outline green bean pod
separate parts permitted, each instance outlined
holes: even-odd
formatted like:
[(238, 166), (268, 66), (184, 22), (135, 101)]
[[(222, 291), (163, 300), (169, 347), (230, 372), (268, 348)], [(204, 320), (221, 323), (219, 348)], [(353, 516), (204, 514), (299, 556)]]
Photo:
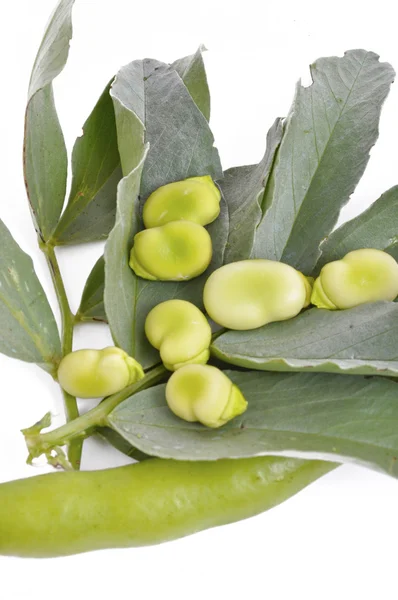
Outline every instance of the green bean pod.
[(336, 466), (332, 463), (277, 457), (259, 457), (250, 459), (224, 460), (213, 462), (190, 462), (155, 459), (140, 463), (107, 470), (87, 472), (58, 472), (0, 484), (0, 554), (24, 557), (57, 557), (108, 548), (136, 547), (161, 543), (213, 527), (230, 523), (256, 515), (282, 502)]

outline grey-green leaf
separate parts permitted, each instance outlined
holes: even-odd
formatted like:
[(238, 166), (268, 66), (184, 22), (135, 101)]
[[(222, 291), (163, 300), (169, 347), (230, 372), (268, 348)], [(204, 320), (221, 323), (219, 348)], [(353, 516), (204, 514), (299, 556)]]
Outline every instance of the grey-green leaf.
[(398, 243), (395, 243), (385, 249), (385, 251), (389, 254), (397, 261), (398, 261)]
[(101, 427), (96, 429), (96, 433), (107, 442), (120, 452), (124, 454), (135, 461), (140, 462), (151, 458), (150, 456), (145, 454), (139, 450), (135, 448), (124, 438), (114, 430), (109, 427)]
[(334, 57), (318, 59), (311, 67), (312, 85), (306, 88), (299, 84), (296, 91), (296, 96), (286, 124), (286, 128), (264, 199), (265, 205), (268, 209), (257, 231), (254, 257), (262, 257), (285, 262), (307, 273), (312, 271), (320, 255), (319, 244), (333, 229), (340, 211), (353, 192), (367, 165), (370, 150), (378, 136), (378, 127), (381, 108), (395, 75), (394, 71), (388, 63), (380, 63), (376, 54), (362, 50), (351, 50), (341, 58)]
[(54, 104), (52, 81), (63, 69), (67, 60), (72, 32), (71, 14), (74, 0), (60, 0), (49, 23), (33, 67), (29, 88), (28, 101), (25, 118), (24, 159), (25, 182), (35, 228), (44, 241), (49, 240), (59, 220), (65, 197), (67, 173), (67, 154), (64, 139)]
[(104, 258), (102, 255), (95, 264), (87, 280), (82, 296), (81, 302), (76, 316), (78, 321), (99, 321), (105, 322), (107, 321), (104, 304), (104, 275), (105, 267)]
[(148, 147), (146, 147), (139, 163), (129, 174), (121, 180), (118, 187), (116, 221), (107, 241), (105, 249), (105, 286), (104, 299), (106, 314), (113, 338), (116, 344), (134, 357), (132, 345), (133, 333), (136, 326), (136, 310), (138, 281), (129, 266), (129, 255), (137, 220), (138, 199), (143, 167), (148, 153)]
[[(114, 225), (116, 206), (117, 185), (122, 177), (118, 147), (114, 109), (112, 100), (109, 93), (110, 89), (109, 83), (83, 128), (83, 136), (76, 140), (72, 160), (72, 188), (67, 206), (53, 236), (53, 240), (57, 245), (81, 243), (105, 239)], [(208, 116), (210, 108), (210, 99), (201, 48), (193, 55), (175, 62), (174, 67), (180, 75), (194, 100), (204, 115)]]
[(223, 262), (227, 263), (250, 258), (252, 253), (256, 229), (260, 223), (263, 213), (263, 200), (264, 194), (276, 153), (280, 145), (283, 133), (282, 119), (276, 119), (267, 136), (267, 145), (265, 155), (259, 164), (228, 169), (224, 174), (224, 179), (219, 183), (228, 207), (230, 222), (228, 240)]
[(216, 339), (212, 346), (212, 354), (228, 363), (251, 369), (278, 371), (314, 371), (318, 372), (398, 376), (398, 304), (388, 302), (379, 302), (341, 311), (331, 311), (314, 308), (288, 321), (271, 323), (259, 329), (248, 331), (228, 331)]
[[(76, 141), (73, 157), (73, 165), (74, 181), (68, 207), (67, 207), (55, 234), (57, 243), (73, 243), (90, 239), (99, 239), (107, 235), (109, 226), (114, 224), (114, 216), (116, 205), (117, 184), (121, 177), (120, 156), (116, 145), (118, 163), (113, 171), (116, 162), (115, 141), (117, 145), (115, 113), (116, 111), (119, 130), (119, 141), (122, 146), (126, 139), (126, 148), (121, 150), (126, 159), (132, 162), (126, 164), (126, 169), (136, 161), (142, 148), (144, 136), (143, 123), (130, 111), (126, 111), (124, 105), (116, 98), (123, 95), (125, 85), (127, 97), (130, 93), (128, 82), (119, 75), (120, 79), (116, 88), (113, 92), (114, 108), (107, 88), (86, 123), (84, 130), (84, 136)], [(194, 55), (179, 60), (173, 64), (203, 114), (209, 106), (207, 80), (200, 48)], [(107, 321), (102, 296), (104, 288), (104, 262), (102, 258), (95, 266), (87, 281), (78, 314), (82, 320), (99, 321)], [(106, 158), (103, 166), (100, 159), (104, 154)], [(93, 159), (96, 169), (92, 169)], [(135, 139), (135, 143), (131, 144), (131, 139)], [(101, 174), (99, 185), (97, 178)], [(95, 154), (91, 158), (91, 150)]]
[(124, 174), (128, 174), (138, 158), (127, 147), (132, 135), (136, 135), (136, 120), (145, 130), (145, 141), (150, 144), (150, 149), (145, 165), (142, 178), (141, 193), (143, 198), (162, 185), (172, 181), (181, 180), (191, 176), (210, 175), (215, 179), (222, 178), (222, 171), (218, 156), (214, 151), (214, 139), (207, 122), (193, 100), (182, 80), (171, 66), (151, 59), (131, 63), (121, 69), (112, 87), (112, 96), (117, 99), (116, 112), (120, 155)]
[(117, 140), (115, 116), (113, 104), (110, 94), (110, 84), (108, 84), (88, 119), (83, 127), (83, 135), (76, 140), (72, 157), (72, 184), (68, 203), (53, 236), (53, 240), (57, 245), (81, 243), (105, 239), (114, 225), (116, 206), (117, 186), (122, 176)]
[(32, 260), (17, 244), (4, 224), (0, 220), (0, 352), (14, 358), (29, 362), (35, 363), (53, 375), (61, 356), (61, 346), (57, 326), (51, 309), (43, 289), (35, 273)]
[[(214, 140), (207, 122), (192, 99), (181, 79), (173, 68), (157, 61), (145, 60), (134, 62), (121, 69), (112, 87), (111, 93), (114, 100), (120, 157), (125, 174), (136, 164), (137, 156), (145, 140), (149, 145), (149, 151), (143, 169), (140, 192), (143, 199), (151, 191), (164, 184), (190, 176), (210, 174), (215, 178), (221, 174), (218, 155), (214, 153)], [(115, 342), (147, 368), (159, 362), (159, 354), (147, 342), (144, 331), (145, 318), (152, 307), (165, 300), (178, 297), (194, 302), (202, 307), (202, 292), (205, 281), (211, 271), (222, 264), (228, 232), (228, 210), (223, 200), (220, 217), (208, 227), (213, 243), (213, 261), (204, 275), (187, 282), (153, 282), (137, 278), (128, 265), (129, 252), (132, 246), (134, 235), (142, 228), (140, 207), (134, 181), (130, 190), (127, 177), (119, 184), (118, 199), (120, 217), (107, 242), (105, 257), (105, 309)]]
[(205, 50), (204, 46), (200, 46), (195, 54), (176, 60), (172, 65), (183, 80), (194, 101), (208, 122), (210, 119), (210, 94), (205, 67), (202, 54)]
[(131, 444), (147, 454), (180, 460), (215, 460), (223, 458), (240, 458), (261, 455), (282, 455), (295, 457), (318, 458), (339, 462), (355, 462), (398, 477), (398, 388), (396, 383), (387, 379), (303, 373), (295, 374), (280, 373), (238, 372), (225, 372), (240, 388), (248, 402), (248, 410), (219, 429), (210, 429), (195, 423), (188, 423), (176, 417), (168, 408), (165, 401), (165, 385), (156, 386), (131, 397), (117, 407), (109, 416), (109, 424)]
[(342, 258), (350, 251), (362, 248), (375, 248), (383, 251), (398, 242), (398, 186), (394, 186), (387, 191), (364, 212), (357, 217), (345, 223), (330, 235), (321, 246), (321, 255), (316, 267), (317, 274), (326, 263)]

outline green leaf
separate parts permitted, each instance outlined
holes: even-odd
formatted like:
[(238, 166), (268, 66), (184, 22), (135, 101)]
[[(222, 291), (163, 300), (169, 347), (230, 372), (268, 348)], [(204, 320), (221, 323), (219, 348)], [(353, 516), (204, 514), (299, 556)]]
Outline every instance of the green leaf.
[(321, 255), (316, 267), (317, 274), (326, 263), (342, 258), (350, 251), (362, 248), (373, 248), (384, 250), (398, 242), (398, 186), (394, 186), (386, 192), (365, 211), (357, 217), (345, 223), (330, 235), (321, 246)]
[(141, 188), (141, 197), (146, 198), (152, 191), (169, 182), (180, 180), (191, 176), (210, 175), (215, 179), (223, 177), (218, 155), (214, 150), (214, 139), (206, 120), (194, 102), (182, 80), (171, 66), (151, 59), (131, 63), (121, 69), (112, 87), (111, 95), (119, 101), (115, 104), (120, 155), (124, 175), (128, 174), (137, 161), (137, 156), (129, 148), (131, 137), (144, 131), (145, 141), (150, 144), (150, 149), (143, 172)]
[(205, 50), (205, 46), (200, 46), (195, 54), (176, 60), (172, 65), (184, 82), (195, 103), (208, 122), (210, 118), (210, 93), (202, 54)]
[[(113, 163), (111, 159), (115, 158), (116, 124), (114, 113), (116, 110), (120, 133), (119, 137), (126, 140), (126, 153), (130, 153), (134, 147), (130, 142), (132, 136), (138, 141), (138, 154), (144, 134), (142, 126), (135, 116), (125, 112), (123, 106), (119, 104), (114, 108), (107, 88), (86, 123), (83, 137), (77, 140), (73, 155), (73, 164), (74, 182), (71, 187), (76, 189), (76, 193), (72, 193), (67, 207), (55, 234), (56, 243), (68, 243), (69, 236), (71, 242), (84, 241), (81, 237), (93, 236), (92, 223), (96, 231), (102, 227), (102, 233), (98, 238), (105, 236), (109, 224), (113, 226), (116, 207), (117, 184), (122, 175), (118, 166), (111, 173)], [(193, 55), (176, 61), (173, 66), (177, 70), (202, 113), (206, 114), (206, 107), (210, 108), (207, 81), (200, 49)], [(101, 300), (105, 284), (103, 271), (100, 261), (94, 268), (88, 279), (79, 311), (79, 315), (83, 321), (107, 321), (104, 304)], [(66, 223), (68, 216), (73, 217), (76, 212), (76, 220), (71, 222), (68, 231), (59, 236)], [(90, 163), (90, 169), (88, 173), (90, 186), (84, 194), (84, 199), (80, 199), (85, 184), (85, 176)], [(102, 187), (96, 183), (100, 169), (105, 182)], [(104, 153), (107, 159), (106, 164), (108, 168), (102, 168), (99, 160)], [(95, 174), (93, 178), (92, 163), (94, 159), (96, 165)], [(116, 146), (118, 165), (120, 165), (120, 156)], [(92, 159), (90, 152), (91, 148), (95, 154)], [(114, 133), (110, 128), (113, 121)], [(128, 124), (129, 119), (133, 119), (131, 125)], [(132, 158), (132, 164), (138, 155)], [(110, 179), (105, 181), (107, 173)], [(98, 194), (94, 193), (98, 186)]]
[(28, 101), (25, 118), (24, 159), (24, 171), (26, 187), (36, 231), (45, 242), (49, 240), (59, 220), (65, 197), (67, 173), (67, 154), (64, 140), (54, 103), (52, 81), (63, 69), (67, 60), (72, 32), (71, 14), (74, 0), (60, 0), (49, 23), (35, 61), (29, 86)]
[[(169, 182), (208, 173), (215, 177), (221, 174), (218, 157), (214, 153), (213, 138), (207, 122), (193, 101), (181, 79), (173, 68), (157, 61), (145, 60), (135, 62), (122, 69), (116, 79), (111, 92), (114, 101), (120, 154), (124, 173), (133, 168), (143, 142), (149, 142), (149, 150), (143, 169), (141, 184), (141, 194), (143, 198), (156, 188)], [(136, 177), (130, 183), (128, 174), (119, 185), (118, 195), (119, 217), (106, 245), (105, 258), (105, 309), (115, 343), (137, 359), (146, 369), (159, 362), (159, 354), (146, 340), (144, 329), (145, 318), (154, 305), (171, 298), (183, 298), (202, 306), (202, 292), (204, 284), (210, 272), (221, 265), (228, 233), (228, 213), (223, 200), (220, 217), (208, 227), (213, 243), (213, 260), (208, 270), (202, 276), (186, 282), (153, 282), (137, 278), (128, 265), (129, 254), (134, 236), (141, 228), (140, 206), (137, 199)]]
[(104, 300), (106, 312), (112, 335), (116, 344), (132, 356), (136, 356), (132, 350), (132, 343), (133, 333), (136, 326), (136, 313), (138, 281), (129, 266), (129, 252), (132, 244), (134, 232), (134, 224), (137, 220), (138, 197), (143, 167), (148, 153), (148, 146), (143, 153), (141, 160), (135, 168), (119, 182), (116, 218), (115, 224), (108, 238), (105, 249), (105, 285)]
[(43, 289), (36, 275), (31, 258), (21, 250), (2, 221), (0, 221), (0, 352), (14, 358), (29, 362), (36, 363), (45, 370), (53, 374), (56, 367), (61, 357), (61, 346), (57, 326), (51, 309)]
[(108, 427), (100, 427), (102, 428), (97, 428), (96, 433), (110, 444), (116, 449), (130, 458), (138, 462), (142, 462), (143, 461), (151, 458), (150, 456), (143, 453), (135, 448), (126, 440), (114, 430)]
[(305, 89), (300, 83), (296, 91), (296, 96), (286, 124), (284, 136), (275, 161), (275, 165), (264, 198), (264, 204), (268, 209), (262, 222), (258, 228), (253, 256), (283, 261), (309, 274), (313, 269), (320, 255), (319, 244), (333, 229), (340, 211), (353, 192), (367, 165), (370, 150), (378, 136), (378, 126), (381, 108), (394, 78), (394, 71), (388, 63), (379, 63), (377, 54), (363, 50), (353, 50), (346, 53), (343, 58), (332, 57), (319, 59), (311, 67), (313, 84)]
[(393, 244), (384, 250), (388, 253), (389, 254), (397, 261), (398, 261), (398, 243), (394, 243), (396, 244)]
[[(76, 140), (72, 160), (73, 179), (69, 201), (53, 236), (53, 242), (57, 245), (81, 243), (105, 239), (114, 225), (116, 206), (117, 185), (122, 177), (118, 147), (115, 117), (113, 103), (109, 93), (111, 82), (105, 89), (96, 106), (83, 127), (83, 136)], [(206, 75), (200, 47), (200, 49), (193, 55), (180, 60), (173, 64), (183, 80), (195, 102), (206, 116), (210, 108), (210, 101)]]
[(209, 429), (197, 423), (188, 423), (176, 417), (166, 406), (164, 385), (153, 387), (131, 397), (118, 406), (108, 417), (108, 423), (131, 444), (147, 454), (180, 460), (212, 460), (282, 454), (286, 456), (324, 459), (333, 461), (358, 463), (398, 477), (398, 388), (396, 383), (387, 379), (300, 373), (301, 374), (245, 372), (226, 371), (227, 375), (239, 386), (248, 402), (248, 410), (219, 429)]
[(83, 135), (76, 140), (72, 157), (72, 167), (73, 173), (72, 184), (69, 201), (53, 236), (54, 244), (74, 244), (106, 239), (114, 224), (115, 219), (117, 186), (122, 176), (117, 140), (115, 116), (112, 100), (110, 96), (110, 84), (108, 84), (88, 119), (83, 128)]
[(259, 164), (228, 169), (224, 174), (224, 178), (220, 183), (221, 189), (228, 206), (230, 224), (228, 240), (225, 252), (224, 261), (226, 263), (242, 260), (250, 258), (253, 248), (256, 229), (261, 221), (263, 214), (262, 204), (264, 193), (270, 174), (276, 152), (281, 142), (283, 131), (282, 120), (277, 118), (267, 135), (267, 146), (265, 154), (262, 160)]
[(77, 320), (82, 321), (98, 321), (106, 322), (107, 318), (105, 313), (104, 302), (104, 289), (105, 285), (104, 280), (105, 263), (102, 255), (95, 264), (87, 280), (82, 296), (80, 306), (76, 315)]
[(216, 339), (211, 348), (213, 354), (228, 363), (251, 369), (279, 371), (309, 371), (371, 375), (398, 376), (398, 305), (390, 302), (379, 302), (341, 311), (331, 311), (314, 308), (303, 313), (293, 319), (269, 324), (261, 328), (249, 331), (228, 331)]

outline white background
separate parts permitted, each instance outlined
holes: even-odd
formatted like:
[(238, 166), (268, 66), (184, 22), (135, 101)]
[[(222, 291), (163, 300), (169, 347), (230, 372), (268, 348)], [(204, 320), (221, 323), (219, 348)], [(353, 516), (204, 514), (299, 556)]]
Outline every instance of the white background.
[[(156, 547), (99, 552), (53, 560), (27, 560), (0, 557), (0, 598), (37, 600), (123, 597), (130, 598), (216, 599), (333, 600), (397, 599), (396, 557), (398, 481), (354, 466), (345, 466), (323, 478), (283, 505), (256, 518)], [(398, 68), (398, 49), (393, 3), (383, 0), (370, 4), (359, 1), (312, 2), (260, 1), (175, 0), (144, 2), (125, 0), (77, 0), (74, 12), (74, 37), (68, 66), (56, 82), (57, 102), (69, 149), (104, 86), (122, 64), (147, 56), (169, 61), (193, 52), (201, 42), (210, 49), (205, 57), (212, 94), (212, 126), (225, 167), (258, 161), (263, 154), (266, 132), (276, 116), (286, 116), (298, 77), (309, 83), (308, 64), (320, 56), (341, 55), (345, 49), (360, 47), (375, 51)], [(30, 69), (47, 19), (54, 6), (54, 0), (16, 0), (2, 3), (0, 46), (1, 81), (0, 110), (0, 215), (25, 251), (33, 256), (37, 272), (56, 310), (50, 280), (36, 243), (24, 191), (21, 163), (24, 106)], [(0, 356), (1, 382), (0, 457), (0, 481), (49, 472), (46, 466), (32, 468), (25, 465), (26, 451), (19, 429), (30, 425), (50, 409), (57, 424), (63, 422), (59, 389), (40, 369)], [(397, 182), (398, 88), (394, 87), (384, 108), (379, 144), (372, 152), (369, 167), (344, 216), (353, 216)], [(77, 308), (84, 282), (101, 249), (100, 244), (58, 252), (73, 308)], [(123, 464), (123, 456), (93, 440), (85, 442), (83, 466), (88, 469)], [(76, 332), (75, 347), (101, 347), (111, 341), (105, 327), (88, 325)]]

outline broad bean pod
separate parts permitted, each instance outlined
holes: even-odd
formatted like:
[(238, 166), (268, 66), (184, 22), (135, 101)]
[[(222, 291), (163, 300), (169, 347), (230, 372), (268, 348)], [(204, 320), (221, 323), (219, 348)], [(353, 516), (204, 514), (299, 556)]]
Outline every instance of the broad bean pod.
[(82, 398), (99, 398), (113, 394), (138, 381), (144, 377), (144, 373), (140, 364), (121, 349), (116, 347), (108, 347), (101, 350), (91, 349), (85, 349), (72, 352), (66, 355), (61, 361), (58, 368), (58, 380), (62, 388), (72, 395)]
[(145, 333), (150, 343), (160, 351), (161, 358), (166, 368), (173, 371), (187, 364), (194, 363), (204, 364), (208, 361), (210, 354), (209, 348), (211, 341), (211, 328), (204, 314), (193, 304), (187, 301), (174, 299), (160, 303), (149, 312), (145, 322)]
[(108, 548), (124, 548), (156, 544), (192, 534), (205, 529), (230, 523), (256, 515), (284, 501), (336, 466), (331, 463), (277, 457), (259, 457), (247, 459), (231, 460), (227, 459), (214, 462), (190, 462), (154, 459), (145, 462), (107, 470), (88, 472), (58, 472), (0, 484), (0, 555), (41, 558), (62, 556)]
[(398, 264), (392, 256), (380, 250), (367, 248), (350, 252), (340, 260), (327, 263), (322, 269), (314, 284), (311, 301), (316, 307), (332, 310), (352, 308), (361, 304), (385, 300), (394, 300), (398, 294)]
[(208, 279), (204, 288), (204, 305), (209, 316), (217, 323), (227, 328), (235, 330), (247, 330), (257, 328), (271, 322), (289, 319), (295, 316), (305, 307), (309, 304), (311, 292), (310, 280), (289, 265), (279, 262), (263, 259), (255, 259), (235, 262), (223, 266), (213, 272)]
[(191, 221), (203, 226), (211, 223), (217, 218), (220, 212), (220, 192), (210, 176), (194, 177), (168, 184), (157, 189), (147, 199), (143, 208), (143, 219), (146, 229), (160, 226), (173, 221), (184, 220)]
[(210, 263), (212, 256), (212, 244), (210, 236), (205, 228), (195, 223), (180, 220), (168, 223), (162, 226), (144, 230), (135, 235), (133, 247), (130, 256), (130, 266), (138, 277), (151, 280), (174, 281), (189, 280), (203, 273)]
[(198, 421), (208, 427), (217, 428), (244, 412), (247, 407), (247, 402), (240, 390), (222, 371), (213, 366), (196, 364), (182, 367), (171, 376), (166, 385), (166, 400), (169, 407), (178, 417), (190, 422)]

